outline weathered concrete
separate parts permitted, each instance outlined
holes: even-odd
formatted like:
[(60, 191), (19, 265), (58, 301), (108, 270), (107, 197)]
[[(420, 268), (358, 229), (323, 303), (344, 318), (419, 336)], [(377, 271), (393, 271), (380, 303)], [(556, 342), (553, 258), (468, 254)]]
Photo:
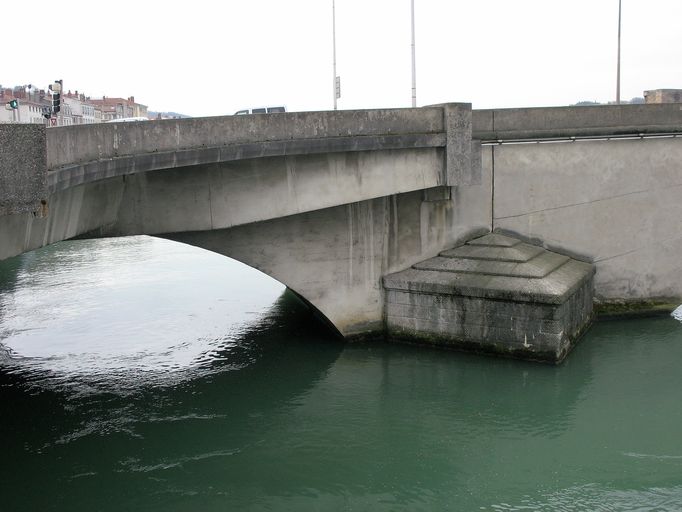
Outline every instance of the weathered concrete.
[(45, 127), (40, 125), (26, 124), (0, 124), (0, 215), (6, 215), (41, 211), (41, 200), (45, 200), (48, 196), (46, 174), (46, 142)]
[(480, 168), (479, 147), (471, 144), (471, 104), (445, 104), (434, 108), (275, 114), (269, 116), (236, 116), (65, 127), (48, 131), (48, 185), (51, 192), (102, 179), (151, 171), (267, 157), (376, 151), (444, 148), (446, 155), (441, 183), (449, 186), (480, 184)]
[(408, 151), (403, 150), (336, 153), (265, 158), (135, 174), (126, 178), (126, 189), (116, 230), (120, 233), (150, 234), (219, 229), (333, 207), (391, 195), (443, 186), (443, 149), (416, 149)]
[(603, 136), (627, 134), (678, 133), (682, 132), (682, 109), (679, 104), (662, 104), (660, 105), (605, 105), (585, 107), (554, 107), (477, 110), (473, 112), (473, 136), (478, 139), (487, 140), (510, 140), (544, 138)]
[(658, 138), (640, 140), (580, 141), (570, 143), (516, 144), (487, 147), (494, 155), (490, 170), (494, 175), (494, 227), (527, 240), (542, 241), (545, 247), (580, 256), (594, 262), (597, 268), (595, 282), (597, 298), (603, 302), (657, 302), (672, 303), (682, 301), (682, 234), (679, 228), (682, 212), (682, 139)]
[(385, 276), (383, 281), (386, 292), (386, 328), (388, 337), (410, 341), (553, 362), (561, 361), (590, 322), (592, 317), (593, 266), (547, 251), (527, 252), (523, 262), (511, 262), (503, 257), (505, 250), (515, 257), (520, 253), (513, 250), (526, 245), (517, 240), (493, 233), (472, 241), (467, 246), (479, 250), (473, 259), (464, 252), (445, 251), (441, 256), (414, 265), (411, 269)]
[(124, 185), (124, 180), (118, 179), (94, 183), (65, 190), (50, 196), (45, 209), (49, 208), (46, 215), (36, 215), (28, 213), (0, 216), (0, 260), (57, 242), (75, 237), (115, 223), (118, 217)]
[(446, 154), (446, 167), (447, 171), (446, 184), (450, 186), (479, 184), (478, 176), (472, 174), (472, 117), (471, 104), (451, 104), (443, 105), (447, 147)]
[(324, 139), (409, 134), (441, 134), (445, 132), (442, 107), (425, 109), (397, 109), (288, 113), (264, 115), (232, 116), (167, 120), (126, 123), (109, 123), (65, 127), (48, 131), (48, 164), (51, 169), (104, 159), (126, 156), (192, 149), (222, 147), (236, 144), (281, 141), (310, 141), (313, 145), (317, 139)]

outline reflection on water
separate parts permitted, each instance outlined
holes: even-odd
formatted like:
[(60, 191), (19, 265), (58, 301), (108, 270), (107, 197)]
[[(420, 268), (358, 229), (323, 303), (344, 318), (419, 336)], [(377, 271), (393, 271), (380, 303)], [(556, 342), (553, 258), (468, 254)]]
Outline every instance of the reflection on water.
[(0, 365), (0, 434), (5, 462), (0, 467), (0, 503), (8, 510), (618, 510), (678, 510), (682, 499), (682, 371), (682, 325), (670, 317), (597, 323), (563, 365), (557, 367), (383, 343), (343, 345), (315, 321), (305, 306), (278, 284), (224, 258), (167, 242), (139, 239), (65, 243), (0, 265), (0, 332), (6, 349)]
[(548, 494), (539, 499), (531, 496), (526, 496), (516, 504), (510, 504), (504, 502), (487, 507), (482, 507), (481, 510), (506, 511), (518, 512), (523, 511), (551, 511), (561, 512), (584, 511), (673, 511), (680, 510), (680, 497), (682, 497), (682, 485), (666, 488), (659, 488), (630, 490), (610, 489), (594, 484), (587, 484)]
[(22, 257), (10, 288), (11, 292), (0, 295), (0, 338), (12, 359), (11, 372), (28, 372), (48, 378), (50, 386), (56, 383), (72, 384), (76, 380), (117, 390), (144, 384), (165, 385), (180, 379), (191, 379), (208, 370), (214, 361), (230, 353), (248, 325), (269, 320), (264, 305), (271, 305), (284, 289), (283, 285), (260, 277), (259, 272), (216, 254), (162, 240), (142, 237), (64, 243)]

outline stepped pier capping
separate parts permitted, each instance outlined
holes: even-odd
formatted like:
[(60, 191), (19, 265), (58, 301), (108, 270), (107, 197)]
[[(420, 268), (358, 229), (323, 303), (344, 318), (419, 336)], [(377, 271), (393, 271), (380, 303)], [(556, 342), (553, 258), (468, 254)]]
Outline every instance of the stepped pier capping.
[(0, 260), (67, 239), (146, 235), (175, 240), (234, 258), (278, 280), (299, 295), (344, 339), (399, 339), (555, 362), (563, 359), (595, 314), (671, 310), (682, 302), (682, 136), (682, 108), (677, 104), (472, 110), (468, 103), (450, 103), (419, 108), (287, 113), (84, 125), (50, 128), (38, 125), (0, 125)]
[(438, 256), (416, 264), (407, 270), (384, 276), (387, 334), (389, 338), (543, 361), (560, 362), (587, 328), (593, 318), (593, 284), (594, 266), (500, 234), (488, 234), (453, 249), (444, 251)]

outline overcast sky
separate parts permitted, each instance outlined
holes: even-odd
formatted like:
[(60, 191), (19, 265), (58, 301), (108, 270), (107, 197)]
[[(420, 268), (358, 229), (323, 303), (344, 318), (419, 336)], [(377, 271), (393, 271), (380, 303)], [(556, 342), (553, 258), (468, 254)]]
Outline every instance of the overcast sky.
[[(170, 110), (195, 116), (231, 114), (242, 108), (283, 105), (292, 111), (333, 109), (332, 36), (332, 0), (194, 0), (190, 2), (127, 0), (111, 2), (73, 0), (58, 3), (33, 0), (14, 10), (12, 20), (3, 20), (0, 36), (4, 56), (0, 65), (0, 85), (9, 86), (30, 83), (43, 87), (56, 79), (63, 78), (65, 89), (78, 90), (92, 96), (132, 96), (152, 110)], [(582, 100), (606, 102), (615, 99), (618, 10), (618, 0), (415, 0), (417, 71), (417, 102), (419, 106), (448, 101), (471, 102), (475, 108), (565, 105)], [(411, 106), (411, 63), (410, 0), (336, 0), (337, 72), (343, 82), (339, 109)], [(682, 0), (623, 0), (621, 98), (641, 96), (644, 89), (682, 88)]]

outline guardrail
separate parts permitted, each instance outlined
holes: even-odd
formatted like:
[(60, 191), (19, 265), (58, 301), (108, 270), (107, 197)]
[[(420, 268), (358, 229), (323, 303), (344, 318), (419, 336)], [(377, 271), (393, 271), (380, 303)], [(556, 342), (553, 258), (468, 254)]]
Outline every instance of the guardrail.
[(679, 132), (657, 133), (638, 133), (615, 135), (605, 135), (554, 137), (541, 137), (522, 139), (513, 139), (481, 140), (482, 145), (524, 144), (539, 143), (573, 142), (580, 141), (615, 140), (665, 138), (677, 138), (682, 136), (682, 130)]

